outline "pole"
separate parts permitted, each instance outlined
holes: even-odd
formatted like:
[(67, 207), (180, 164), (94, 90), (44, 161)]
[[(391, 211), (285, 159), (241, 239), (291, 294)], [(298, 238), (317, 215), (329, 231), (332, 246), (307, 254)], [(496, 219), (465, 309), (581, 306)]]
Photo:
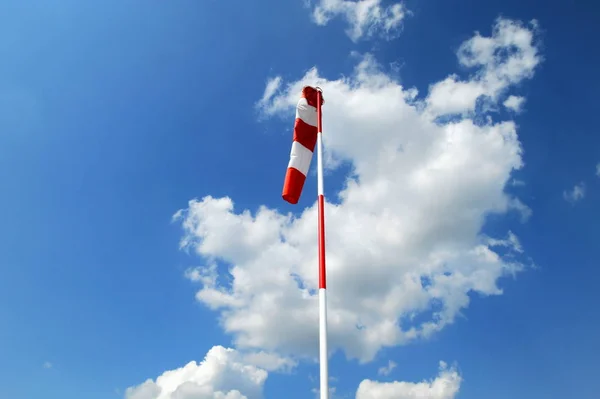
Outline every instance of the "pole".
[(317, 151), (318, 185), (318, 242), (319, 264), (319, 338), (320, 360), (320, 399), (328, 399), (328, 360), (327, 337), (327, 318), (326, 295), (326, 269), (325, 246), (325, 230), (324, 207), (323, 168), (322, 122), (322, 114), (321, 110), (322, 102), (322, 91), (317, 87)]

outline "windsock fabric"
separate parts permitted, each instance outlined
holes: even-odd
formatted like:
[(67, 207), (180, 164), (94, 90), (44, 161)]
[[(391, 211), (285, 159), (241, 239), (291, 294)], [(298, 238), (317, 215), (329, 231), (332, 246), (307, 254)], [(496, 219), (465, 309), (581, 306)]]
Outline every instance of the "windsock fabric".
[(307, 86), (302, 89), (302, 95), (297, 105), (292, 147), (291, 148), (290, 158), (284, 182), (282, 196), (284, 200), (292, 204), (297, 204), (300, 198), (304, 184), (310, 165), (317, 139), (317, 89)]

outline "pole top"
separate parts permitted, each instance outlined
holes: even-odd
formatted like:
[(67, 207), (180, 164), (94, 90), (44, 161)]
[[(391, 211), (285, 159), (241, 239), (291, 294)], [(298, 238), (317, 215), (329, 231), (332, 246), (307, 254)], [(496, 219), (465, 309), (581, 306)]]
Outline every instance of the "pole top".
[(321, 104), (325, 103), (322, 93), (323, 92), (321, 88), (319, 87), (315, 87), (307, 85), (303, 87), (302, 92), (302, 97), (306, 98), (309, 104), (316, 107), (317, 99), (318, 94), (320, 94), (321, 100)]

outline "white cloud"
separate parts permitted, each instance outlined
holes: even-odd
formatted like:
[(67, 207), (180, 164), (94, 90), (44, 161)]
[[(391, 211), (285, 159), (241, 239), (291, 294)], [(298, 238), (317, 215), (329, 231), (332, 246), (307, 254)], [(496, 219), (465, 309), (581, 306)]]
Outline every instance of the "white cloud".
[(50, 369), (54, 366), (53, 365), (51, 362), (47, 361), (43, 363), (42, 367), (45, 369)]
[(600, 176), (600, 161), (596, 166), (596, 174), (599, 178)]
[(264, 383), (268, 375), (267, 371), (250, 364), (245, 363), (242, 355), (233, 349), (227, 349), (220, 346), (215, 346), (207, 354), (202, 363), (191, 362), (179, 369), (166, 371), (154, 381), (150, 379), (140, 385), (128, 388), (125, 393), (125, 399), (257, 399), (262, 397), (262, 391)]
[[(459, 62), (466, 67), (477, 68), (476, 73), (467, 80), (462, 80), (456, 75), (450, 75), (446, 79), (431, 86), (429, 95), (426, 101), (428, 111), (434, 116), (469, 113), (475, 111), (478, 99), (482, 99), (494, 105), (509, 86), (520, 82), (526, 78), (532, 78), (536, 66), (542, 61), (535, 43), (535, 35), (537, 28), (537, 21), (531, 21), (531, 29), (521, 23), (505, 19), (497, 19), (491, 37), (485, 37), (476, 31), (475, 36), (461, 45), (458, 52)], [(510, 96), (503, 104), (508, 107), (520, 107), (524, 101), (523, 97)]]
[(313, 19), (319, 25), (325, 25), (334, 17), (341, 16), (345, 18), (349, 26), (346, 32), (351, 39), (355, 41), (365, 36), (370, 37), (376, 35), (389, 39), (396, 36), (401, 28), (402, 23), (408, 12), (403, 3), (398, 3), (387, 6), (383, 6), (381, 0), (319, 0), (313, 10)]
[(585, 183), (581, 182), (572, 187), (574, 188), (570, 190), (565, 190), (563, 193), (563, 198), (567, 201), (573, 204), (581, 200), (585, 197), (586, 192), (586, 188)]
[(261, 352), (256, 352), (245, 354), (243, 358), (246, 363), (262, 368), (268, 371), (277, 371), (288, 372), (292, 370), (297, 364), (297, 362), (289, 358), (279, 356), (277, 354), (260, 351)]
[(512, 198), (510, 202), (510, 208), (515, 210), (519, 212), (521, 216), (521, 222), (525, 222), (530, 218), (532, 214), (532, 210), (520, 200), (517, 198)]
[(525, 102), (525, 98), (520, 96), (517, 96), (511, 95), (504, 101), (503, 105), (507, 108), (517, 113), (518, 113), (522, 110), (522, 106)]
[(453, 399), (459, 391), (462, 378), (454, 368), (448, 368), (444, 362), (440, 362), (440, 371), (438, 376), (433, 380), (416, 383), (408, 382), (397, 382), (385, 383), (368, 380), (363, 380), (359, 386), (356, 395), (356, 399), (419, 399), (423, 398), (434, 399)]
[(272, 79), (268, 79), (263, 96), (260, 101), (259, 99), (258, 105), (261, 106), (271, 99), (275, 94), (280, 87), (282, 81), (281, 77), (276, 77)]
[(433, 85), (430, 89), (430, 94), (427, 100), (428, 109), (432, 111), (435, 115), (440, 115), (465, 112), (475, 110), (476, 100), (486, 93), (486, 88), (483, 83), (476, 80), (460, 81), (457, 75), (451, 75), (444, 80)]
[[(353, 170), (333, 203), (326, 203), (330, 349), (343, 350), (347, 356), (369, 362), (381, 348), (403, 344), (420, 337), (427, 337), (451, 323), (470, 302), (470, 294), (497, 295), (503, 293), (498, 284), (499, 279), (522, 269), (517, 256), (521, 250), (510, 237), (502, 242), (515, 257), (502, 257), (492, 248), (495, 244), (480, 234), (488, 214), (512, 211), (531, 212), (525, 204), (504, 191), (513, 171), (522, 167), (522, 151), (514, 123), (510, 121), (476, 123), (467, 117), (444, 124), (436, 124), (415, 98), (417, 90), (405, 88), (381, 71), (371, 56), (365, 56), (351, 77), (327, 81), (314, 68), (298, 81), (287, 84), (281, 92), (265, 97), (259, 107), (264, 115), (283, 115), (293, 120), (294, 108), (303, 84), (322, 86), (326, 100), (323, 117), (325, 146), (335, 159), (351, 162)], [(237, 348), (275, 352), (283, 356), (316, 356), (318, 336), (316, 219), (316, 208), (314, 204), (297, 215), (285, 214), (263, 205), (254, 212), (235, 209), (232, 199), (207, 197), (189, 202), (188, 208), (177, 213), (185, 232), (181, 245), (193, 249), (210, 264), (191, 278), (199, 281), (198, 301), (219, 312), (222, 328), (233, 335)], [(499, 21), (503, 26), (517, 27), (515, 22)], [(468, 60), (479, 60), (482, 56), (471, 56)], [(264, 199), (276, 203), (276, 198)]]
[(499, 246), (512, 249), (516, 253), (525, 253), (518, 238), (512, 231), (509, 231), (506, 239), (499, 239), (489, 238), (487, 242), (489, 246), (494, 247)]
[(380, 368), (379, 367), (378, 374), (385, 376), (388, 376), (393, 370), (393, 369), (397, 367), (397, 364), (394, 362), (390, 360), (388, 363), (388, 365)]

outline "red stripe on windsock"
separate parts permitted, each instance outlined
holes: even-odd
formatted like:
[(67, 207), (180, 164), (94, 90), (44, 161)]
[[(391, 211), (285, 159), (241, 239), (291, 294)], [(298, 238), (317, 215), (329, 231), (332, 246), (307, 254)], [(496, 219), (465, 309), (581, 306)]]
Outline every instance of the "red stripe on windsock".
[(317, 137), (317, 127), (309, 125), (299, 118), (296, 118), (295, 123), (293, 140), (298, 142), (308, 149), (313, 152), (316, 145)]
[(282, 194), (282, 198), (286, 201), (292, 204), (297, 204), (300, 198), (306, 177), (306, 176), (296, 169), (292, 167), (288, 167), (286, 175)]

